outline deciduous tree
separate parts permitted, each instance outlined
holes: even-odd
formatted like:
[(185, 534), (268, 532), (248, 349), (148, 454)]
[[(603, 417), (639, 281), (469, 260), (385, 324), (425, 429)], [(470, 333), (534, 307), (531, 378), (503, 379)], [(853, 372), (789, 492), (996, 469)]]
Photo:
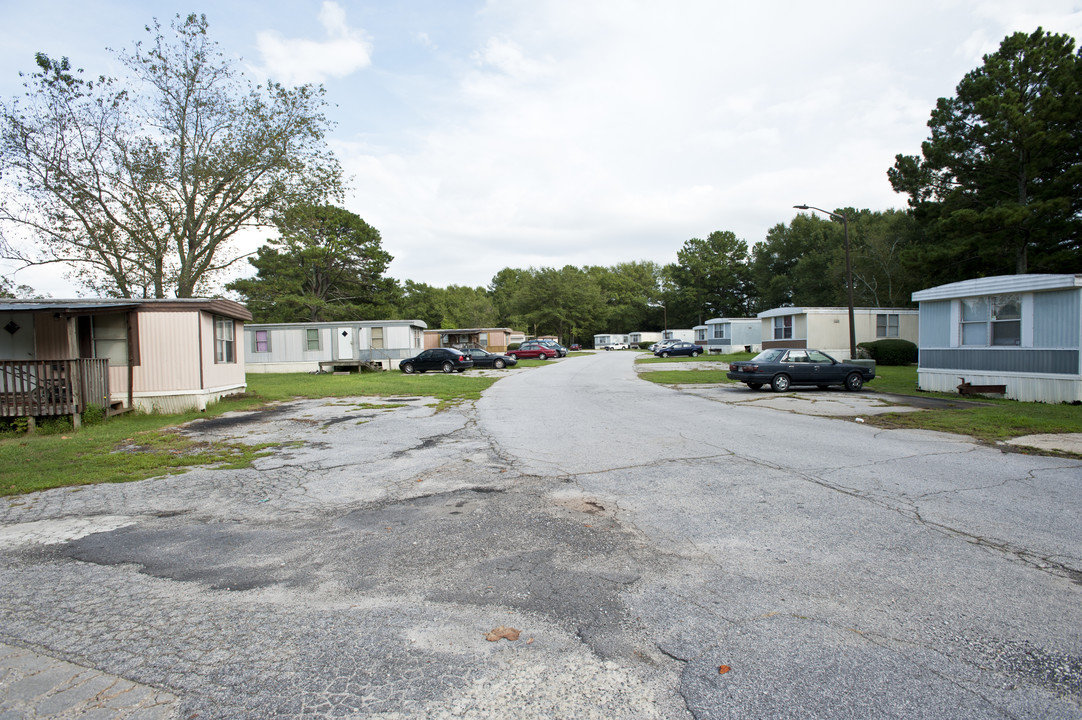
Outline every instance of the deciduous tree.
[(676, 302), (668, 307), (670, 326), (689, 326), (702, 323), (713, 317), (744, 317), (749, 311), (749, 261), (747, 244), (728, 231), (714, 231), (705, 239), (694, 238), (687, 241), (677, 255), (677, 262), (669, 266), (667, 271), (674, 288)]
[[(126, 78), (88, 80), (65, 59), (55, 60), (39, 52), (36, 71), (27, 80), (25, 97), (0, 105), (0, 224), (4, 254), (31, 263), (64, 263), (74, 268), (74, 277), (98, 292), (120, 296), (185, 297), (207, 290), (216, 273), (242, 257), (230, 241), (241, 227), (266, 224), (274, 213), (299, 202), (338, 196), (342, 171), (323, 140), (329, 127), (321, 87), (252, 86), (209, 38), (206, 17), (193, 15), (174, 20), (169, 38), (157, 22), (147, 28), (150, 41), (118, 56), (130, 73)], [(28, 237), (36, 244), (32, 250), (23, 247)]]

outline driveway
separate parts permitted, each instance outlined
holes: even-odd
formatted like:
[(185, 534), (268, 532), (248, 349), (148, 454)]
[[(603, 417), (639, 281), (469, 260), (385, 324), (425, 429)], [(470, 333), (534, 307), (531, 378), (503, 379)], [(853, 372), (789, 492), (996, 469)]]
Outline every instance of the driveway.
[(0, 709), (38, 718), (64, 703), (69, 718), (100, 705), (110, 717), (633, 718), (865, 717), (1082, 718), (1082, 461), (1004, 453), (946, 434), (876, 429), (860, 423), (715, 400), (637, 379), (630, 353), (598, 353), (510, 373), (474, 404), (437, 413), (428, 399), (296, 401), (270, 411), (195, 422), (188, 433), (283, 444), (250, 470), (206, 470), (134, 483), (49, 491), (0, 501)]

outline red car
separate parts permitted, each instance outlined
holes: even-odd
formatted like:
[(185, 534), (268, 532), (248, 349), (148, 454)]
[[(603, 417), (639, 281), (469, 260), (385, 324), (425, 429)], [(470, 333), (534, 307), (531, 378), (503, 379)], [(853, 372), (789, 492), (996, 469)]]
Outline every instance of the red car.
[(506, 355), (517, 360), (522, 359), (539, 359), (544, 360), (558, 357), (559, 351), (535, 341), (528, 341), (521, 344), (519, 348), (507, 352)]

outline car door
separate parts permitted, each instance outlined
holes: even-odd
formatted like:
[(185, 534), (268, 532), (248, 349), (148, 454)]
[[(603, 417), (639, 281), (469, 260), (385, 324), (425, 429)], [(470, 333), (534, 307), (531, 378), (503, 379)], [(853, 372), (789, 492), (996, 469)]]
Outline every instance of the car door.
[(416, 369), (424, 371), (430, 370), (438, 368), (441, 363), (442, 357), (440, 351), (434, 349), (430, 349), (422, 352), (417, 358), (415, 362)]
[(839, 382), (843, 380), (838, 370), (838, 367), (831, 358), (819, 351), (812, 350), (807, 352), (809, 365), (812, 370), (813, 379), (811, 380), (817, 384), (829, 384)]
[(802, 349), (793, 349), (788, 352), (785, 362), (786, 368), (793, 384), (813, 384), (815, 380), (812, 364), (808, 362), (808, 355), (806, 351)]

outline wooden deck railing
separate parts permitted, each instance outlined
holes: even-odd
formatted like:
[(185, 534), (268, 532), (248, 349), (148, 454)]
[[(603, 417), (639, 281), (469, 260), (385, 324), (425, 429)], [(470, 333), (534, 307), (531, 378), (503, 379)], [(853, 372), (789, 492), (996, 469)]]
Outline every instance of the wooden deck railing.
[(110, 395), (107, 358), (27, 361), (0, 360), (0, 417), (33, 417), (80, 414), (90, 404), (108, 409)]

